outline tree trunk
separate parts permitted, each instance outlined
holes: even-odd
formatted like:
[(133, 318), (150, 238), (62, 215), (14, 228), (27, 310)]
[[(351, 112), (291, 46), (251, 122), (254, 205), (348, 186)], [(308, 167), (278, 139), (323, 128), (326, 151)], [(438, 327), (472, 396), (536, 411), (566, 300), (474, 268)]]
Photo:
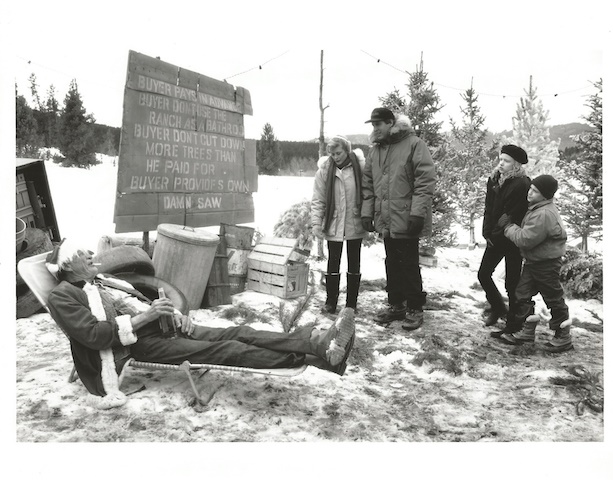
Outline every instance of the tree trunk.
[(584, 253), (588, 253), (588, 238), (587, 234), (581, 236), (581, 252)]
[(469, 245), (474, 245), (476, 244), (475, 237), (475, 231), (474, 220), (475, 214), (471, 212), (469, 220)]
[[(320, 119), (319, 149), (319, 156), (320, 158), (325, 155), (324, 119), (324, 112), (327, 107), (323, 107), (323, 62), (324, 52), (325, 51), (321, 50), (320, 59), (320, 76), (319, 97)], [(324, 258), (323, 239), (317, 238), (317, 254), (318, 258)]]
[(321, 50), (320, 59), (320, 75), (319, 98), (320, 120), (319, 148), (319, 156), (320, 158), (325, 155), (325, 148), (324, 125), (324, 112), (327, 107), (323, 107), (323, 97), (322, 99), (323, 91), (323, 60), (324, 52), (325, 51)]

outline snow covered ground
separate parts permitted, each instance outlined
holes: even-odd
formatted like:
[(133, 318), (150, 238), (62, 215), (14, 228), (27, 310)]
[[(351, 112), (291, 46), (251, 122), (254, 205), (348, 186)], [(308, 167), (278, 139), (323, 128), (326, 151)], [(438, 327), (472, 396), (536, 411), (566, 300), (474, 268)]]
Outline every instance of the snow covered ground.
[[(17, 320), (16, 442), (248, 442), (317, 443), (309, 458), (332, 453), (337, 467), (323, 478), (344, 474), (342, 454), (366, 459), (358, 479), (382, 474), (394, 463), (401, 473), (412, 469), (436, 478), (456, 460), (458, 468), (473, 468), (473, 478), (477, 478), (478, 462), (491, 466), (490, 475), (505, 478), (525, 469), (514, 462), (533, 460), (542, 467), (569, 458), (566, 472), (598, 478), (604, 457), (604, 415), (586, 407), (582, 412), (579, 403), (593, 385), (572, 373), (578, 365), (594, 376), (603, 373), (603, 305), (597, 301), (570, 300), (575, 350), (558, 356), (547, 354), (540, 347), (550, 334), (542, 321), (535, 348), (513, 348), (493, 341), (479, 316), (486, 300), (476, 281), (482, 249), (447, 248), (437, 251), (438, 266), (422, 269), (428, 300), (425, 325), (415, 332), (405, 332), (395, 323), (385, 329), (370, 320), (385, 301), (383, 249), (380, 244), (363, 249), (363, 281), (356, 318), (357, 340), (344, 377), (310, 367), (301, 375), (292, 379), (211, 372), (198, 381), (201, 395), (211, 398), (205, 407), (193, 403), (189, 383), (177, 372), (133, 372), (121, 388), (131, 393), (129, 403), (120, 409), (98, 412), (85, 405), (86, 389), (78, 382), (66, 382), (71, 365), (68, 343), (47, 313)], [(116, 172), (111, 159), (105, 158), (104, 163), (89, 170), (61, 168), (48, 161), (47, 170), (61, 236), (76, 239), (95, 251), (100, 236), (114, 234), (113, 214)], [(280, 214), (292, 204), (310, 196), (313, 178), (260, 176), (258, 193), (254, 194), (256, 229), (269, 235)], [(257, 328), (282, 329), (279, 317), (280, 298), (253, 292), (233, 296), (233, 305), (258, 314), (250, 321), (244, 316), (223, 318), (227, 306), (191, 311), (196, 323), (219, 326), (248, 323)], [(326, 295), (316, 276), (311, 286), (315, 293), (297, 323), (329, 326), (334, 319), (318, 313)], [(302, 453), (275, 445), (262, 453), (269, 462), (291, 470), (292, 460), (303, 464)], [(474, 450), (422, 447), (429, 442), (459, 442), (500, 446)], [(299, 471), (285, 470), (285, 477), (313, 478), (304, 464)], [(324, 262), (310, 262), (314, 272), (325, 270)], [(298, 300), (284, 302), (286, 311), (298, 307)], [(417, 442), (401, 446), (371, 442)], [(209, 445), (200, 451), (203, 459), (210, 458)], [(229, 452), (238, 452), (252, 458), (238, 445)], [(163, 461), (159, 472), (174, 471)], [(502, 286), (502, 272), (497, 271), (497, 279)], [(475, 454), (477, 464), (466, 461)], [(595, 462), (583, 461), (595, 454)], [(592, 442), (579, 447), (575, 442)], [(212, 465), (222, 461), (211, 457)]]

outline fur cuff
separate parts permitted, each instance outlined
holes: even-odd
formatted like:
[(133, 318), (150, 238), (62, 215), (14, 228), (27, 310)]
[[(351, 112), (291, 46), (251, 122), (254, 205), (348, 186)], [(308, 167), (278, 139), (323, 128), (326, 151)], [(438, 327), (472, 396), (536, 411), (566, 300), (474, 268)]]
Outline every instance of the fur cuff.
[(130, 321), (130, 315), (121, 315), (115, 318), (118, 327), (118, 332), (120, 341), (122, 345), (126, 346), (134, 344), (137, 340), (137, 336), (134, 332), (132, 325)]

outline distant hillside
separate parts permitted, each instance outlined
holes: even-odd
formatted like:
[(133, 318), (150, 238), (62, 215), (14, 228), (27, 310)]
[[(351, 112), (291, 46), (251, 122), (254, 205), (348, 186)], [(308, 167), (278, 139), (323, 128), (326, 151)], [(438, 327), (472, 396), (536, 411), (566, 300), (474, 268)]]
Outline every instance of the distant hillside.
[[(569, 137), (583, 132), (592, 130), (592, 128), (587, 124), (575, 122), (561, 125), (556, 125), (549, 127), (549, 131), (551, 140), (560, 139), (560, 143), (559, 150), (564, 150), (568, 147), (575, 146), (575, 142)], [(500, 137), (504, 136), (508, 137), (512, 135), (512, 131), (508, 130), (495, 134), (495, 135)]]
[[(343, 136), (348, 139), (353, 145), (370, 145), (369, 138), (369, 134), (348, 134)], [(316, 139), (309, 140), (310, 143), (318, 143), (318, 138), (314, 138)], [(325, 138), (328, 140), (328, 137)]]

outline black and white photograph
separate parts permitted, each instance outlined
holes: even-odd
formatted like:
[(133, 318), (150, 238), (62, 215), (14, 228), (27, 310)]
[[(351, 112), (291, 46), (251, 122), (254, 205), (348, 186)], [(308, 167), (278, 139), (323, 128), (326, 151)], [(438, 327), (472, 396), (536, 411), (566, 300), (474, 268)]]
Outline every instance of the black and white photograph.
[[(153, 479), (200, 475), (227, 478), (426, 476), (430, 478), (608, 478), (613, 470), (610, 424), (605, 419), (606, 336), (605, 227), (603, 151), (603, 121), (611, 63), (611, 23), (604, 0), (577, 2), (458, 2), (274, 1), (87, 2), (34, 0), (0, 5), (0, 135), (3, 239), (0, 266), (8, 311), (3, 345), (4, 383), (9, 388), (3, 420), (4, 444), (17, 478), (74, 478), (138, 473)], [(10, 236), (12, 191), (16, 196), (14, 261)]]

